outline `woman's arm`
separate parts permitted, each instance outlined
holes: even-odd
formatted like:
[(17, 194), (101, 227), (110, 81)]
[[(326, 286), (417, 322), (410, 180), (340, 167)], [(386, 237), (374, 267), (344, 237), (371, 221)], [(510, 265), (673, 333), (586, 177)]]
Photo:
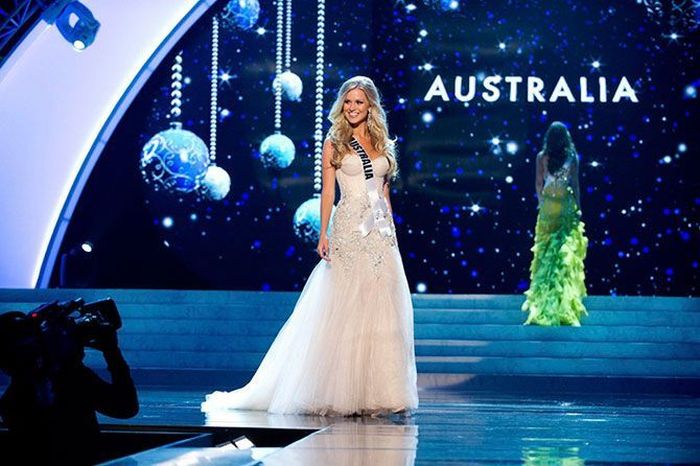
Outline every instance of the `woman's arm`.
[(571, 186), (573, 190), (577, 205), (579, 210), (581, 210), (580, 198), (579, 177), (579, 167), (578, 156), (575, 156), (572, 163), (571, 172)]
[(320, 213), (321, 219), (321, 226), (320, 237), (317, 248), (318, 255), (329, 262), (329, 247), (327, 235), (327, 231), (333, 206), (335, 199), (335, 168), (331, 163), (333, 152), (333, 147), (329, 139), (326, 139), (323, 146), (322, 159), (322, 178), (321, 209)]
[(544, 161), (544, 156), (542, 152), (537, 154), (536, 163), (536, 170), (535, 185), (538, 202), (541, 201), (542, 193), (544, 182), (544, 174), (545, 170)]
[(383, 189), (383, 193), (385, 198), (389, 213), (389, 215), (391, 215), (393, 211), (390, 199), (390, 183), (388, 178), (384, 177)]

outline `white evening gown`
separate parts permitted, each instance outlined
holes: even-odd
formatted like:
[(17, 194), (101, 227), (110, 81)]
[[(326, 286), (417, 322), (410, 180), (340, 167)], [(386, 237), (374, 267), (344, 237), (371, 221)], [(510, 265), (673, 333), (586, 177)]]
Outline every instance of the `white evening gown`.
[[(265, 410), (271, 413), (334, 415), (375, 414), (413, 411), (418, 405), (413, 326), (413, 306), (396, 239), (394, 223), (390, 218), (392, 236), (382, 236), (375, 228), (364, 238), (358, 227), (368, 214), (370, 207), (361, 160), (354, 152), (344, 158), (341, 168), (335, 172), (342, 196), (333, 215), (330, 238), (330, 262), (320, 261), (310, 275), (291, 315), (277, 336), (252, 379), (245, 387), (229, 392), (217, 391), (208, 395), (201, 407), (204, 412), (230, 409)], [(382, 156), (372, 162), (375, 177), (381, 179), (389, 169), (388, 159)]]

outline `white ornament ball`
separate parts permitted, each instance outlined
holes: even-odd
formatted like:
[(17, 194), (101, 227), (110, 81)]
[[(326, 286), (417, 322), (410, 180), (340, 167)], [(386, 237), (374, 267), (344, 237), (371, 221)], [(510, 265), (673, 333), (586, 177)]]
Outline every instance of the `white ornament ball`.
[(264, 139), (260, 147), (260, 155), (264, 166), (270, 168), (286, 168), (293, 162), (295, 155), (295, 147), (293, 141), (289, 138), (281, 134), (273, 134)]
[(214, 165), (210, 165), (207, 170), (202, 185), (205, 194), (209, 199), (216, 200), (221, 200), (230, 192), (231, 180), (229, 174), (221, 167)]
[(273, 85), (273, 89), (277, 89), (277, 85), (281, 87), (283, 96), (286, 100), (295, 101), (300, 101), (303, 88), (303, 84), (301, 78), (291, 71), (285, 71), (275, 78)]
[[(320, 199), (317, 195), (303, 203), (298, 207), (294, 215), (293, 222), (293, 228), (296, 235), (305, 242), (311, 245), (316, 245), (319, 239), (321, 227), (320, 208)], [(328, 229), (331, 229), (335, 207), (333, 207), (331, 213), (331, 217)]]

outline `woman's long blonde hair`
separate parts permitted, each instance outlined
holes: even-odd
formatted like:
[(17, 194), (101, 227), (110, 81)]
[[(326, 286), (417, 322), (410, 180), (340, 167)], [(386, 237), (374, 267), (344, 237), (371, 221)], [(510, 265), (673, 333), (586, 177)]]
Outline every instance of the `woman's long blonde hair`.
[(363, 76), (355, 76), (344, 82), (339, 91), (337, 98), (332, 107), (328, 119), (333, 123), (327, 135), (334, 149), (330, 164), (337, 169), (341, 166), (343, 157), (353, 150), (349, 144), (352, 138), (352, 129), (343, 112), (343, 106), (347, 93), (354, 89), (361, 89), (367, 97), (369, 105), (369, 110), (367, 118), (367, 126), (372, 147), (378, 152), (386, 156), (389, 162), (389, 171), (387, 175), (390, 179), (394, 178), (398, 171), (396, 156), (395, 140), (389, 139), (388, 126), (386, 120), (386, 114), (381, 104), (381, 98), (375, 85), (370, 78)]

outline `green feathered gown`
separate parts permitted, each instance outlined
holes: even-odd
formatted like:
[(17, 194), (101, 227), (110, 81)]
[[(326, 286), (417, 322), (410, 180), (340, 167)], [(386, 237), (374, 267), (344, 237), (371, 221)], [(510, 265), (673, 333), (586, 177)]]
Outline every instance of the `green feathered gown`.
[(588, 314), (581, 299), (586, 296), (584, 262), (588, 244), (580, 211), (577, 206), (573, 190), (564, 179), (548, 175), (542, 194), (536, 226), (534, 245), (531, 249), (533, 258), (530, 268), (530, 287), (525, 293), (526, 299), (522, 306), (523, 311), (529, 312), (525, 324), (548, 326), (558, 326), (563, 325), (580, 326), (581, 317)]

